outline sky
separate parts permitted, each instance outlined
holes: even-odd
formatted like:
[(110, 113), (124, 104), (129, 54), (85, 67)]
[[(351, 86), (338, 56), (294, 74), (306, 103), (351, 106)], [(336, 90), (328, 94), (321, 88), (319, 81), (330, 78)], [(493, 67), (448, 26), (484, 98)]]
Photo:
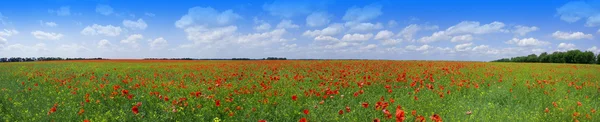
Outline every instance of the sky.
[(92, 57), (115, 58), (180, 58), (184, 57), (199, 58), (243, 58), (285, 57), (289, 59), (311, 58), (344, 59), (438, 60), (488, 61), (502, 58), (576, 49), (600, 53), (600, 1), (555, 0), (551, 1), (543, 0), (462, 0), (458, 1), (436, 0), (403, 1), (395, 0), (265, 0), (129, 0), (6, 0), (0, 2), (0, 57)]

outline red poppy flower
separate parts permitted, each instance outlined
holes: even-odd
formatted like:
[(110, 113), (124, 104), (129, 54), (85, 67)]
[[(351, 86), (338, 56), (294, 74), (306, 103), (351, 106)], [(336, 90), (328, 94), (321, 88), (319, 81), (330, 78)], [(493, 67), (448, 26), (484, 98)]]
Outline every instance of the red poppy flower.
[(293, 101), (296, 101), (297, 100), (297, 96), (295, 95), (293, 95), (292, 98)]
[(215, 103), (216, 106), (219, 107), (221, 105), (220, 100), (216, 100)]
[(257, 122), (268, 122), (265, 120), (260, 120)]
[(547, 113), (549, 112), (549, 109), (547, 108), (545, 108), (544, 112)]
[(432, 121), (437, 122), (442, 122), (442, 119), (439, 115), (435, 114), (430, 117), (432, 120)]
[(306, 118), (302, 118), (298, 121), (301, 122), (307, 122), (307, 119)]
[(309, 114), (309, 110), (308, 109), (304, 109), (306, 110), (303, 110), (303, 113), (307, 115)]
[(57, 105), (59, 104), (54, 104), (54, 105), (50, 110), (48, 113), (48, 115), (49, 115), (57, 111)]
[(416, 117), (415, 122), (425, 122), (425, 117), (424, 117), (420, 115)]
[(345, 110), (346, 108), (346, 112), (348, 112), (349, 113), (351, 109), (349, 108), (351, 107), (346, 106)]
[(362, 105), (364, 108), (368, 108), (369, 104), (365, 102), (363, 102)]
[(406, 119), (405, 117), (405, 113), (401, 108), (401, 106), (397, 106), (396, 112), (395, 114), (396, 118), (396, 122), (402, 122)]
[(372, 121), (374, 122), (380, 122), (380, 119), (377, 118)]
[(344, 114), (343, 110), (339, 110), (338, 114), (339, 112), (339, 115), (343, 115)]

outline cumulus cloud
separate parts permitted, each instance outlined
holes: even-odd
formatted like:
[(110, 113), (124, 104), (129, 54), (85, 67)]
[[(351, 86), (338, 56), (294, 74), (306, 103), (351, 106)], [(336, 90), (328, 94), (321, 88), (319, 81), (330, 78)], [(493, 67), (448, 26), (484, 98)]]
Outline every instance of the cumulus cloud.
[(587, 51), (590, 51), (595, 53), (598, 54), (600, 53), (600, 48), (596, 47), (597, 46), (593, 46), (589, 48), (588, 47)]
[(70, 6), (61, 6), (60, 8), (53, 10), (55, 9), (50, 9), (49, 8), (48, 13), (53, 14), (55, 14), (59, 16), (67, 16), (71, 15), (70, 8)]
[(413, 36), (418, 32), (424, 30), (435, 30), (439, 29), (439, 27), (434, 25), (433, 26), (427, 25), (423, 25), (411, 24), (401, 30), (398, 35), (399, 36), (403, 37), (406, 40), (413, 40)]
[(40, 20), (40, 25), (50, 27), (55, 27), (59, 25), (54, 22), (45, 22)]
[(559, 15), (561, 20), (571, 23), (576, 22), (582, 19), (587, 19), (587, 21), (585, 25), (589, 27), (592, 27), (600, 25), (600, 8), (600, 3), (599, 5), (597, 1), (571, 1), (556, 9), (558, 10), (557, 11), (557, 15)]
[(374, 39), (377, 40), (386, 40), (391, 38), (392, 36), (393, 38), (394, 33), (388, 30), (383, 30), (379, 32), (375, 35)]
[(321, 30), (308, 30), (303, 33), (303, 36), (313, 37), (322, 36), (334, 36), (343, 32), (344, 28), (342, 24), (336, 23), (334, 24), (332, 24), (325, 28)]
[(256, 30), (259, 31), (266, 31), (270, 29), (271, 27), (272, 26), (268, 23), (263, 23), (253, 28)]
[(149, 45), (151, 50), (159, 50), (164, 48), (168, 46), (168, 44), (167, 40), (166, 40), (162, 37), (158, 37), (160, 38), (157, 38), (153, 40), (147, 40), (149, 41)]
[(113, 47), (112, 43), (109, 41), (105, 39), (100, 40), (97, 44), (97, 48), (108, 48)]
[(187, 34), (187, 39), (190, 40), (194, 41), (196, 43), (210, 43), (216, 41), (222, 40), (222, 39), (232, 35), (237, 31), (237, 27), (235, 26), (231, 26), (212, 28), (207, 28), (203, 26), (197, 26), (193, 27), (190, 27), (184, 30)]
[(122, 22), (124, 26), (128, 28), (135, 29), (143, 30), (147, 28), (147, 25), (143, 19), (138, 19), (137, 21), (127, 20), (125, 20)]
[(525, 36), (527, 33), (539, 30), (539, 28), (535, 26), (528, 27), (526, 26), (518, 25), (513, 27), (515, 28), (512, 31), (513, 33), (518, 34), (521, 36)]
[(455, 49), (458, 51), (464, 51), (471, 48), (467, 48), (473, 45), (473, 43), (465, 43), (463, 44), (459, 44), (455, 46)]
[(40, 31), (34, 31), (30, 33), (35, 37), (35, 38), (43, 40), (60, 40), (63, 36), (63, 34), (57, 33), (46, 32)]
[(113, 8), (111, 6), (107, 5), (100, 4), (98, 5), (97, 5), (95, 10), (96, 12), (101, 14), (104, 15), (109, 15), (113, 13)]
[(413, 45), (409, 45), (405, 47), (406, 50), (417, 51), (426, 51), (432, 48), (432, 46), (427, 45), (423, 45), (418, 47)]
[(473, 36), (470, 34), (465, 34), (467, 35), (463, 35), (455, 36), (451, 38), (451, 42), (467, 42), (473, 40)]
[(372, 23), (361, 23), (347, 22), (345, 25), (345, 26), (351, 28), (347, 31), (350, 32), (368, 32), (376, 30), (381, 29), (383, 28), (383, 24), (379, 23), (374, 24)]
[(120, 35), (121, 31), (122, 31), (121, 27), (109, 25), (104, 26), (95, 24), (91, 25), (93, 26), (88, 26), (83, 29), (80, 33), (84, 35), (99, 35), (112, 36), (116, 36)]
[(475, 34), (484, 34), (498, 32), (505, 32), (507, 31), (503, 29), (505, 26), (505, 24), (501, 22), (495, 21), (488, 24), (480, 25), (480, 23), (475, 21), (464, 21), (462, 22), (457, 24), (446, 29), (447, 34), (451, 35), (454, 34), (470, 34), (468, 33)]
[(3, 31), (0, 31), (0, 46), (5, 44), (7, 43), (7, 39), (5, 38), (10, 37), (14, 35), (19, 34), (19, 32), (18, 31), (13, 29), (11, 30), (4, 29)]
[(573, 33), (557, 31), (553, 33), (552, 36), (553, 37), (556, 39), (563, 40), (572, 40), (589, 39), (593, 39), (593, 35), (591, 34), (586, 34), (582, 32), (571, 32)]
[(188, 13), (175, 22), (175, 26), (179, 28), (183, 28), (193, 26), (220, 26), (227, 25), (232, 23), (236, 20), (242, 18), (241, 16), (236, 13), (233, 12), (233, 10), (226, 10), (221, 12), (216, 10), (211, 7), (193, 7), (188, 10)]
[(559, 49), (571, 50), (575, 49), (576, 45), (569, 43), (560, 43), (558, 46)]
[(473, 21), (464, 21), (462, 22), (461, 22), (456, 25), (450, 27), (443, 31), (439, 31), (434, 33), (430, 36), (422, 37), (419, 41), (419, 42), (426, 43), (434, 42), (444, 40), (451, 40), (453, 35), (466, 34), (484, 34), (500, 32), (508, 32), (508, 31), (504, 29), (505, 25), (504, 23), (495, 21), (488, 24), (481, 25), (479, 22)]
[(312, 27), (316, 27), (323, 26), (329, 23), (330, 21), (331, 15), (330, 15), (325, 12), (313, 12), (313, 13), (307, 16), (306, 19), (306, 25)]
[(134, 34), (129, 36), (125, 39), (120, 41), (120, 43), (125, 44), (129, 44), (134, 48), (138, 48), (139, 46), (137, 42), (139, 40), (143, 39), (143, 35), (139, 34)]
[(347, 34), (342, 37), (342, 40), (345, 41), (366, 41), (372, 38), (373, 36), (374, 35), (370, 33), (366, 34), (360, 34), (357, 33), (353, 34)]
[(314, 40), (319, 41), (338, 41), (340, 40), (336, 38), (331, 36), (318, 36), (314, 38)]
[(299, 28), (299, 26), (295, 24), (293, 24), (291, 20), (282, 20), (277, 26), (277, 28)]
[(541, 46), (550, 44), (549, 42), (543, 41), (533, 38), (524, 38), (522, 39), (514, 38), (512, 39), (507, 41), (504, 43), (510, 44), (514, 44), (518, 46), (524, 46), (522, 47), (529, 46)]
[(383, 13), (381, 10), (382, 6), (378, 4), (371, 4), (363, 7), (362, 8), (354, 6), (354, 7), (348, 9), (342, 19), (346, 21), (350, 21), (361, 22), (373, 19), (383, 14)]
[(61, 45), (56, 49), (63, 52), (67, 52), (71, 53), (74, 52), (79, 52), (90, 51), (90, 49), (89, 49), (84, 46), (77, 44), (63, 44)]

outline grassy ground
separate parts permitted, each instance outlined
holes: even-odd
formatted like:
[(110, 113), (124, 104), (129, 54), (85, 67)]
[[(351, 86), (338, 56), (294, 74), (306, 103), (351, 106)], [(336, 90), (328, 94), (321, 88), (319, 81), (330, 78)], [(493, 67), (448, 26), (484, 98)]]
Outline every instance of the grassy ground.
[[(600, 106), (600, 65), (542, 64), (462, 62), (388, 61), (148, 61), (123, 60), (119, 61), (66, 61), (46, 62), (0, 63), (0, 120), (9, 121), (155, 121), (257, 121), (262, 120), (278, 122), (285, 121), (297, 121), (303, 118), (309, 121), (372, 121), (376, 119), (383, 121), (395, 121), (398, 105), (404, 111), (406, 121), (414, 121), (417, 116), (422, 116), (428, 121), (432, 121), (431, 116), (439, 115), (443, 121), (598, 121), (600, 116), (596, 111)], [(386, 115), (384, 111), (389, 111), (390, 115)]]

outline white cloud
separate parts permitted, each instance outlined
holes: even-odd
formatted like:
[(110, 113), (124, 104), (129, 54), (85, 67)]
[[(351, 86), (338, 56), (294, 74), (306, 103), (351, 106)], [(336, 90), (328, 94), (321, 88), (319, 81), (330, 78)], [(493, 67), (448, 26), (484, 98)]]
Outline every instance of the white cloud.
[(99, 35), (112, 36), (116, 36), (120, 35), (121, 31), (122, 31), (121, 27), (109, 25), (104, 26), (95, 24), (91, 25), (93, 26), (88, 26), (83, 29), (80, 33), (84, 35)]
[(518, 25), (513, 27), (515, 28), (512, 31), (513, 33), (518, 34), (522, 36), (526, 35), (527, 33), (539, 30), (539, 28), (535, 26), (528, 27), (526, 26)]
[(524, 38), (522, 39), (514, 38), (512, 39), (507, 41), (504, 43), (510, 44), (514, 44), (518, 46), (541, 46), (550, 44), (550, 43), (545, 41), (541, 41), (537, 39), (533, 38)]
[(125, 39), (120, 41), (120, 43), (126, 44), (130, 44), (133, 48), (138, 48), (138, 44), (137, 41), (143, 39), (143, 35), (139, 34), (134, 34), (129, 36)]
[(600, 29), (596, 32), (599, 34), (600, 34)]
[(434, 33), (430, 36), (426, 36), (419, 39), (419, 42), (424, 43), (429, 43), (441, 40), (447, 40), (452, 38), (446, 34), (445, 31), (439, 31)]
[(588, 18), (586, 22), (585, 26), (589, 27), (593, 27), (600, 26), (600, 13), (598, 14), (597, 14)]
[(139, 19), (136, 21), (129, 20), (125, 20), (122, 22), (124, 26), (132, 29), (136, 29), (143, 30), (147, 28), (147, 25), (144, 20), (140, 18), (141, 19)]
[(369, 50), (377, 48), (377, 45), (373, 44), (369, 44), (365, 46), (360, 48), (362, 50)]
[(598, 47), (594, 46), (592, 47), (587, 49), (587, 51), (589, 51), (593, 52), (597, 54), (600, 54), (600, 49)]
[(575, 49), (576, 45), (569, 43), (560, 43), (558, 46), (559, 49), (571, 50)]
[(263, 23), (258, 26), (254, 27), (255, 30), (260, 31), (266, 31), (270, 29), (271, 27), (272, 26), (268, 23)]
[(34, 31), (30, 33), (35, 37), (35, 38), (43, 40), (60, 40), (63, 36), (63, 34), (57, 33), (46, 32), (40, 31)]
[(146, 12), (145, 15), (151, 17), (155, 17), (155, 14), (154, 13)]
[(409, 45), (405, 47), (405, 49), (415, 51), (425, 51), (431, 49), (432, 47), (428, 45), (423, 45), (419, 47), (413, 45)]
[(444, 31), (439, 31), (434, 33), (430, 36), (422, 37), (419, 41), (419, 42), (426, 43), (434, 42), (442, 40), (449, 40), (453, 38), (450, 36), (461, 34), (485, 34), (499, 32), (507, 32), (509, 31), (503, 29), (505, 25), (503, 24), (505, 23), (495, 21), (488, 24), (482, 25), (481, 26), (479, 22), (473, 21), (464, 21), (448, 28)]
[(491, 23), (483, 25), (480, 25), (480, 23), (475, 21), (464, 21), (462, 22), (457, 24), (446, 29), (446, 33), (450, 35), (457, 34), (482, 34), (498, 32), (505, 32), (507, 31), (503, 29), (505, 25), (505, 24), (501, 22), (495, 21)]
[(148, 39), (151, 50), (159, 50), (164, 48), (168, 46), (168, 44), (167, 40), (166, 40), (162, 37), (158, 37), (160, 38), (157, 38), (153, 40), (149, 40)]
[(325, 12), (313, 12), (313, 13), (307, 16), (306, 21), (306, 25), (310, 26), (311, 27), (317, 27), (325, 25), (329, 23), (330, 21), (330, 15), (329, 15)]
[(75, 44), (63, 44), (61, 45), (56, 49), (60, 51), (72, 53), (73, 52), (80, 52), (89, 51), (91, 50), (81, 45)]
[(392, 45), (392, 46), (397, 44), (400, 43), (401, 40), (395, 39), (386, 39), (381, 42), (383, 44), (381, 45), (388, 46)]
[(59, 25), (54, 22), (45, 22), (40, 20), (40, 25), (45, 26), (51, 27), (55, 27)]
[(59, 16), (67, 16), (71, 15), (70, 10), (70, 6), (61, 6), (61, 7), (55, 10), (51, 9), (48, 10), (48, 13), (53, 14), (57, 14)]
[(291, 20), (282, 20), (277, 26), (277, 28), (299, 28), (299, 26), (295, 24), (293, 24)]
[(585, 25), (587, 27), (593, 27), (600, 26), (600, 10), (600, 6), (599, 2), (595, 1), (591, 0), (593, 1), (573, 1), (569, 2), (558, 8), (557, 9), (557, 15), (559, 15), (561, 20), (571, 23), (576, 22), (582, 19), (587, 19)]
[(183, 28), (193, 26), (212, 26), (227, 25), (232, 23), (236, 20), (241, 18), (241, 16), (235, 13), (231, 10), (227, 10), (220, 12), (210, 7), (193, 7), (188, 10), (188, 13), (175, 22), (175, 26), (179, 28)]
[(465, 34), (467, 35), (463, 35), (455, 36), (451, 38), (451, 42), (465, 42), (472, 41), (473, 39), (472, 35), (470, 34)]
[(95, 10), (96, 12), (101, 14), (104, 15), (109, 15), (113, 13), (113, 8), (111, 6), (107, 5), (100, 4), (98, 5), (97, 5)]
[(460, 44), (455, 46), (455, 49), (458, 51), (464, 51), (470, 49), (469, 47), (472, 46), (473, 43), (463, 43), (465, 44)]
[(319, 41), (338, 41), (340, 40), (334, 37), (328, 36), (318, 36), (314, 38), (314, 40)]
[(372, 38), (373, 36), (374, 35), (370, 33), (366, 34), (360, 34), (357, 33), (353, 34), (347, 34), (342, 37), (342, 40), (345, 41), (366, 41)]
[(383, 24), (379, 23), (374, 24), (370, 23), (360, 23), (348, 22), (344, 25), (347, 27), (350, 27), (349, 32), (369, 32), (375, 30), (377, 30), (383, 28)]
[(557, 31), (553, 33), (552, 36), (553, 37), (556, 39), (563, 40), (571, 40), (588, 39), (593, 39), (593, 35), (589, 34), (586, 34), (582, 32), (575, 32), (571, 33), (565, 32)]
[[(283, 34), (287, 33), (288, 32), (284, 29), (275, 29), (275, 30), (268, 32), (260, 33), (256, 33), (244, 35), (238, 37), (234, 39), (233, 38), (233, 42), (239, 44), (243, 44), (247, 46), (264, 46), (273, 42), (284, 42), (287, 40), (283, 39), (282, 38)], [(251, 44), (249, 45), (246, 44)]]
[(312, 30), (314, 31), (308, 30), (303, 33), (303, 36), (315, 37), (320, 36), (334, 36), (343, 32), (344, 28), (342, 24), (336, 23), (334, 24), (332, 24), (325, 28), (321, 30)]
[(355, 6), (351, 8), (348, 9), (342, 19), (346, 21), (350, 21), (361, 22), (373, 19), (383, 14), (381, 10), (382, 6), (378, 4), (370, 4), (372, 5), (367, 5), (362, 8), (359, 8)]
[(0, 46), (6, 44), (7, 42), (7, 41), (6, 37), (10, 37), (14, 35), (19, 34), (19, 32), (18, 31), (13, 29), (11, 30), (4, 29), (4, 31), (0, 31)]
[(208, 43), (223, 40), (223, 38), (231, 36), (236, 32), (237, 28), (236, 26), (232, 26), (213, 28), (208, 28), (201, 26), (196, 26), (194, 27), (190, 27), (184, 30), (187, 34), (187, 39), (190, 40), (194, 41), (196, 43)]
[(400, 36), (404, 38), (406, 40), (413, 40), (413, 36), (418, 32), (422, 30), (435, 30), (439, 29), (439, 27), (434, 25), (435, 26), (423, 25), (412, 24), (404, 28), (399, 32), (398, 36)]
[(97, 44), (98, 45), (97, 48), (108, 48), (112, 47), (112, 43), (109, 41), (105, 39), (100, 40)]
[(374, 39), (377, 40), (386, 40), (391, 38), (394, 34), (394, 33), (388, 30), (383, 30), (379, 32), (375, 35)]

